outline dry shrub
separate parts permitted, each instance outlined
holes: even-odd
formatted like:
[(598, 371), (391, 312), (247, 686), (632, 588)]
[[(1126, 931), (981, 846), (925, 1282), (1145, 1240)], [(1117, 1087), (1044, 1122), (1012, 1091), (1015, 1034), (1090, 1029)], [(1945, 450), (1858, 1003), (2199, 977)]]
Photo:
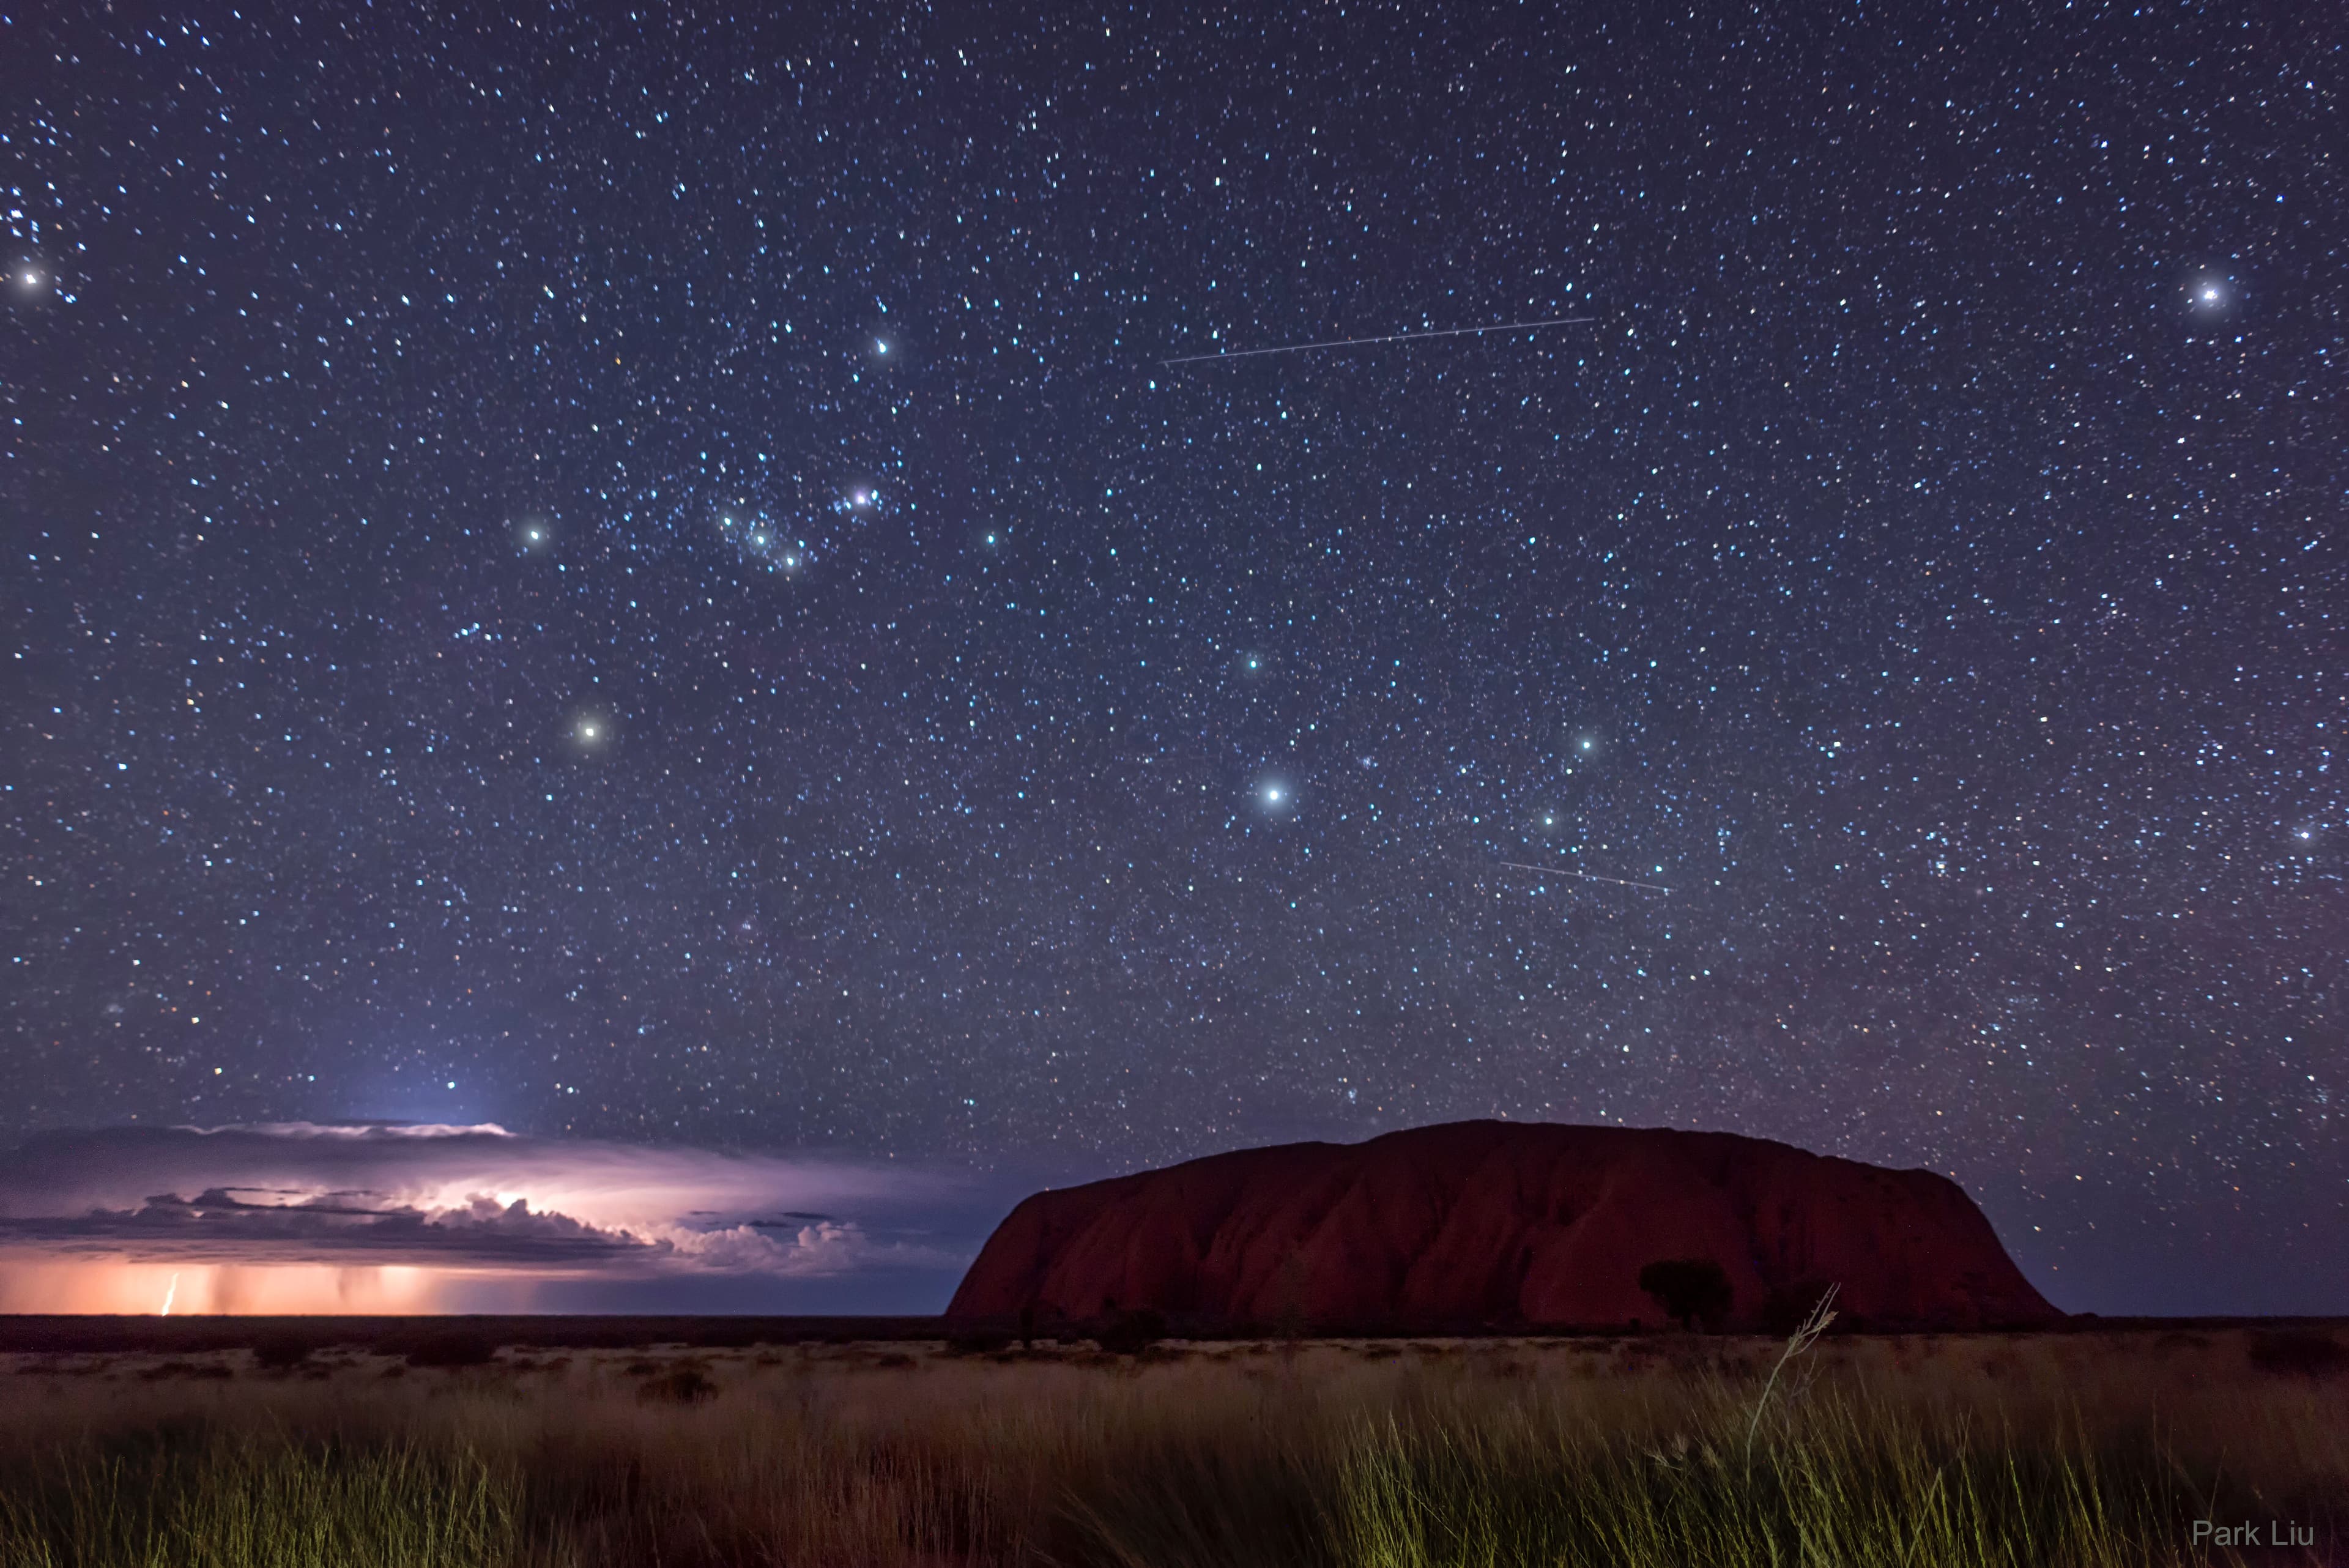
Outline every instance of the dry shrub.
[(645, 1381), (638, 1388), (639, 1400), (686, 1405), (698, 1404), (716, 1397), (718, 1386), (710, 1377), (705, 1366), (698, 1361), (684, 1361)]
[(2311, 1330), (2275, 1330), (2252, 1334), (2247, 1347), (2249, 1361), (2264, 1371), (2280, 1375), (2320, 1378), (2349, 1368), (2349, 1350), (2331, 1334)]

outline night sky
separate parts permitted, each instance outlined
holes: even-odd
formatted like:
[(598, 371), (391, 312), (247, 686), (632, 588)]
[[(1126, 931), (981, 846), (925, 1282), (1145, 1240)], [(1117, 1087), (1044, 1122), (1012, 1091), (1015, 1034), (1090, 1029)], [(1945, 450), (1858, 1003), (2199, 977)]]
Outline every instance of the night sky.
[[(2058, 1304), (2110, 1311), (2326, 1306), (2349, 1300), (2344, 774), (2349, 482), (2349, 29), (2330, 5), (1840, 5), (1674, 12), (1634, 4), (1577, 8), (908, 9), (263, 7), (21, 7), (0, 23), (0, 524), (5, 530), (0, 1131), (384, 1118), (498, 1125), (536, 1137), (1098, 1175), (1242, 1145), (1483, 1116), (1727, 1128), (1961, 1179)], [(1568, 325), (1169, 366), (1168, 358), (1562, 317)]]

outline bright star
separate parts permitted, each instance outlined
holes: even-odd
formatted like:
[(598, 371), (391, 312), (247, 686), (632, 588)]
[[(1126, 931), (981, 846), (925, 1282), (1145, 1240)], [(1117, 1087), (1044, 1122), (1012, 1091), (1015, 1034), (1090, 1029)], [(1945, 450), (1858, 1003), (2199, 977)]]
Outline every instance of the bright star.
[(1268, 787), (1266, 793), (1268, 801), (1277, 803), (1282, 798), (1283, 793), (1278, 785)]
[(885, 355), (888, 351), (888, 346), (885, 341), (876, 340), (876, 350), (879, 354)]

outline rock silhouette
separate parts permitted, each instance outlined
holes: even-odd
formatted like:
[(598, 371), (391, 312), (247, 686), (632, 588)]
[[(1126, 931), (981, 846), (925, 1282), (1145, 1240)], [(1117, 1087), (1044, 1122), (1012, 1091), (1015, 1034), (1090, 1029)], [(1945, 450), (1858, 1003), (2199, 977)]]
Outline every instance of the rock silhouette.
[(1193, 1332), (1289, 1326), (1330, 1332), (1429, 1331), (1485, 1327), (1656, 1328), (1663, 1315), (1638, 1275), (1656, 1260), (1713, 1259), (1730, 1281), (1727, 1330), (1777, 1329), (1834, 1282), (1847, 1322), (1869, 1329), (1964, 1329), (2044, 1324), (2061, 1318), (2009, 1259), (1982, 1213), (1953, 1181), (1923, 1169), (1894, 1170), (1731, 1134), (1477, 1120), (1396, 1132), (1357, 1145), (1307, 1143), (1237, 1151), (1027, 1198), (998, 1226), (947, 1307), (954, 1321), (1088, 1324), (1146, 1308)]

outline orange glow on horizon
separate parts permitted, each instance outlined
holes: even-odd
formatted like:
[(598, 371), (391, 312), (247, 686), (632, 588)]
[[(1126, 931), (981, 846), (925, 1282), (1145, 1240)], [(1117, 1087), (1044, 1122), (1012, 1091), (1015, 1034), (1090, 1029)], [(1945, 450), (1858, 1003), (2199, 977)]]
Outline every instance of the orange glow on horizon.
[(530, 1311), (549, 1276), (524, 1272), (378, 1264), (351, 1266), (315, 1263), (198, 1263), (10, 1251), (0, 1252), (0, 1313), (143, 1315), (390, 1315)]

